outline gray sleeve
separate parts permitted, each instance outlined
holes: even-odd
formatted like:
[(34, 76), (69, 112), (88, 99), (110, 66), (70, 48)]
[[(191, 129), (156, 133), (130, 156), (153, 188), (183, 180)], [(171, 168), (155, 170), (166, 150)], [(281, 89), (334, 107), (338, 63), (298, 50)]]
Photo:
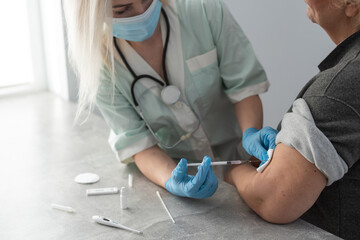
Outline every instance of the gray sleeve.
[[(338, 88), (339, 93), (333, 97), (333, 92), (331, 96), (311, 96), (303, 97), (307, 104), (317, 127), (330, 141), (338, 153), (346, 163), (350, 169), (356, 162), (360, 160), (360, 99), (358, 94), (355, 94), (349, 90), (346, 92), (340, 91), (341, 87)], [(359, 91), (359, 86), (353, 86), (355, 91)], [(340, 92), (344, 96), (339, 99)], [(348, 83), (343, 83), (341, 84), (345, 85)]]
[(285, 114), (281, 124), (281, 130), (277, 136), (276, 143), (283, 143), (288, 146), (295, 148), (299, 152), (310, 162), (314, 164), (328, 179), (328, 186), (334, 182), (342, 178), (348, 170), (348, 166), (342, 158), (337, 152), (333, 145), (327, 137), (316, 125), (310, 110), (305, 100), (300, 98), (296, 100), (293, 104), (292, 112)]

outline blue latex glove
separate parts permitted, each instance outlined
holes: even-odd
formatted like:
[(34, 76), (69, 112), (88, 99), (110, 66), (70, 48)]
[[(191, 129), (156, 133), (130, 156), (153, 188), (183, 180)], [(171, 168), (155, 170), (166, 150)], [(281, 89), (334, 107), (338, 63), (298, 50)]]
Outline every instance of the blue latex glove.
[(261, 161), (261, 165), (260, 166), (264, 164), (268, 159), (269, 157), (267, 153), (268, 149), (275, 149), (276, 145), (276, 136), (278, 133), (278, 131), (270, 127), (266, 127), (260, 130), (260, 131), (255, 128), (249, 128), (244, 132), (242, 145), (247, 152)]
[(198, 173), (194, 176), (186, 174), (188, 169), (187, 164), (187, 160), (183, 158), (179, 163), (172, 173), (171, 177), (166, 181), (165, 186), (166, 189), (173, 194), (179, 196), (192, 198), (203, 199), (211, 197), (216, 191), (218, 187), (218, 182), (217, 178), (213, 172), (212, 166), (210, 165), (211, 161), (211, 157), (205, 156), (202, 163), (198, 168)]

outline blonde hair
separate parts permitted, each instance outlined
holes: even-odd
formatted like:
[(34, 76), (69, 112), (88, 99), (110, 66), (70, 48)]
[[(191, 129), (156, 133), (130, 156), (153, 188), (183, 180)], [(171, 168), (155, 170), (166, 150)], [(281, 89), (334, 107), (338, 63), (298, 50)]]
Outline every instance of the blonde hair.
[[(114, 77), (114, 62), (113, 39), (111, 18), (107, 17), (111, 12), (111, 6), (112, 0), (63, 0), (67, 31), (68, 43), (68, 53), (70, 62), (74, 69), (79, 79), (78, 107), (75, 119), (75, 123), (79, 120), (81, 115), (85, 110), (89, 110), (87, 116), (84, 121), (86, 121), (89, 115), (93, 111), (96, 101), (96, 97), (100, 82), (100, 74), (105, 65)], [(160, 0), (164, 6), (168, 0)]]

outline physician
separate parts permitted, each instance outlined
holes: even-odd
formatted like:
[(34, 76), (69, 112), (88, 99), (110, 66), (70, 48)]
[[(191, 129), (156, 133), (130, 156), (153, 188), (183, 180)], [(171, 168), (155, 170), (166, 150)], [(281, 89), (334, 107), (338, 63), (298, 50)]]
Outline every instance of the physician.
[[(174, 195), (193, 198), (207, 198), (213, 195), (219, 184), (210, 164), (211, 158), (215, 160), (228, 160), (246, 158), (245, 152), (240, 149), (243, 132), (251, 127), (251, 140), (258, 134), (256, 129), (262, 129), (262, 104), (258, 95), (267, 91), (269, 85), (264, 70), (258, 61), (248, 40), (232, 16), (222, 0), (116, 0), (110, 1), (66, 0), (64, 4), (69, 45), (69, 55), (80, 79), (78, 120), (81, 112), (87, 108), (98, 107), (111, 130), (109, 142), (119, 161), (123, 163), (135, 162), (140, 171), (151, 181), (165, 188)], [(176, 161), (183, 157), (192, 161), (199, 161), (206, 155), (195, 176), (187, 175), (187, 160), (183, 159), (177, 166)], [(258, 159), (266, 159), (266, 149), (259, 144), (252, 144), (259, 149)]]

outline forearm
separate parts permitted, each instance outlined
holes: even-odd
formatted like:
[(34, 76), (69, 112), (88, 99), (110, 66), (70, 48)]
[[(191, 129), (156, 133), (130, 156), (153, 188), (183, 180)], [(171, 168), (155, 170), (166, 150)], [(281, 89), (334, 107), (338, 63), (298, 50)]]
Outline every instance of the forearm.
[(260, 97), (257, 95), (253, 96), (251, 96), (239, 102), (234, 104), (235, 113), (240, 127), (243, 133), (247, 128), (253, 127), (260, 130), (262, 128), (263, 124), (263, 112), (262, 103)]
[(165, 187), (165, 183), (170, 177), (173, 170), (176, 166), (175, 162), (164, 152), (157, 146), (154, 146), (139, 153), (134, 156), (135, 163), (141, 172), (150, 180), (161, 187)]
[(254, 211), (265, 220), (274, 223), (282, 224), (291, 222), (295, 220), (303, 214), (307, 210), (309, 205), (306, 204), (307, 199), (302, 200), (304, 204), (296, 204), (295, 200), (293, 200), (297, 194), (293, 194), (289, 188), (283, 186), (283, 184), (287, 185), (286, 181), (286, 179), (281, 179), (282, 176), (274, 177), (266, 173), (258, 173), (255, 168), (248, 164), (246, 165), (238, 166), (229, 170), (226, 180), (234, 185), (243, 199), (248, 205)]
[(271, 162), (262, 173), (258, 173), (255, 168), (250, 165), (241, 165), (229, 169), (226, 175), (225, 180), (236, 187), (241, 196), (249, 206), (264, 219), (270, 222), (277, 223), (288, 223), (297, 219), (312, 206), (326, 185), (326, 178), (316, 167), (316, 166), (308, 161), (296, 150), (283, 144), (281, 144), (276, 147), (273, 158)]

